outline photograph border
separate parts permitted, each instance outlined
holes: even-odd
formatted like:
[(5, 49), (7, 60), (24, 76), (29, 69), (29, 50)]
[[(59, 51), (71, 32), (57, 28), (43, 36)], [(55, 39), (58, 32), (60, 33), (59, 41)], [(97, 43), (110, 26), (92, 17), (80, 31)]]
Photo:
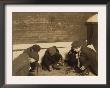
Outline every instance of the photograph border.
[[(29, 88), (33, 87), (34, 88), (38, 87), (41, 88), (42, 86), (42, 88), (46, 87), (44, 88), (48, 87), (46, 88), (51, 87), (61, 87), (65, 88), (70, 87), (70, 88), (75, 87), (81, 87), (81, 86), (86, 88), (91, 87), (109, 88), (110, 86), (110, 76), (108, 74), (110, 73), (109, 70), (109, 60), (108, 58), (110, 57), (109, 53), (110, 51), (109, 47), (110, 49), (110, 42), (108, 40), (110, 37), (110, 30), (108, 30), (110, 28), (109, 24), (110, 20), (110, 2), (106, 0), (18, 0), (20, 1), (14, 0), (2, 0), (4, 1), (0, 1), (0, 87), (7, 88), (20, 88), (25, 87)], [(13, 85), (15, 84), (9, 85), (5, 84), (5, 5), (7, 5), (8, 4), (66, 4), (64, 5), (71, 4), (105, 4), (107, 7), (107, 31), (106, 30), (107, 34), (106, 36), (107, 42), (107, 48), (106, 46), (107, 50), (107, 78), (106, 76), (107, 80), (107, 84), (105, 85), (95, 85), (91, 84), (87, 85), (89, 84), (85, 85), (86, 84), (82, 85), (83, 84), (79, 85), (81, 84), (77, 85), (73, 84), (74, 85), (69, 84), (71, 85), (62, 85), (64, 84), (58, 85), (54, 85), (56, 84), (51, 85), (47, 84), (49, 85), (44, 84), (46, 85), (37, 85), (39, 84), (35, 85)]]
[[(5, 80), (6, 84), (41, 84), (76, 84), (106, 84), (106, 43), (104, 43), (104, 41), (106, 42), (106, 5), (6, 5), (5, 12), (5, 42), (6, 46), (5, 55), (6, 56), (5, 63), (6, 63), (5, 66), (6, 66), (5, 69), (6, 72), (4, 73), (6, 74), (5, 77), (6, 77)], [(100, 30), (98, 30), (98, 47), (103, 47), (98, 49), (99, 54), (98, 55), (99, 60), (98, 63), (98, 71), (99, 75), (95, 76), (74, 76), (70, 75), (65, 77), (64, 75), (60, 76), (56, 75), (56, 77), (53, 73), (53, 76), (29, 76), (19, 76), (21, 75), (16, 76), (12, 76), (13, 69), (12, 60), (12, 43), (14, 35), (13, 37), (12, 33), (13, 29), (12, 29), (14, 24), (13, 23), (14, 20), (13, 17), (14, 15), (11, 14), (14, 12), (49, 12), (56, 12), (60, 13), (64, 12), (68, 13), (69, 12), (73, 13), (80, 12), (86, 13), (85, 12), (88, 14), (88, 12), (97, 12), (98, 14), (98, 25), (97, 25)], [(71, 46), (71, 44), (70, 43), (66, 43), (66, 45), (69, 45), (67, 49), (63, 52), (62, 53), (62, 49), (60, 52), (63, 57), (65, 57), (64, 54), (65, 51), (66, 54), (69, 50)], [(64, 46), (63, 47), (65, 46), (65, 48), (67, 47), (63, 42), (61, 46), (60, 45), (61, 43), (58, 44), (58, 46), (56, 42), (56, 44), (52, 44), (60, 47)], [(39, 57), (39, 61), (40, 63), (41, 59), (43, 53), (44, 53), (42, 49), (42, 54), (39, 51), (40, 59)], [(42, 45), (41, 43), (41, 47), (50, 47), (46, 45), (49, 45), (47, 44)], [(66, 42), (69, 40), (63, 40)], [(38, 42), (39, 46), (40, 45), (39, 43), (41, 42)], [(33, 82), (30, 80), (34, 80)], [(103, 65), (103, 66), (101, 65), (102, 63)], [(86, 22), (85, 25), (86, 27)], [(81, 38), (84, 36), (80, 37)], [(14, 50), (14, 45), (13, 48)], [(14, 56), (14, 51), (13, 54)], [(23, 43), (22, 41), (21, 43)], [(104, 61), (103, 59), (104, 57)], [(13, 19), (13, 22), (12, 20)], [(65, 31), (66, 33), (66, 30)], [(81, 34), (82, 36), (82, 33)], [(51, 44), (50, 45), (51, 47)], [(88, 80), (90, 81), (87, 81)]]

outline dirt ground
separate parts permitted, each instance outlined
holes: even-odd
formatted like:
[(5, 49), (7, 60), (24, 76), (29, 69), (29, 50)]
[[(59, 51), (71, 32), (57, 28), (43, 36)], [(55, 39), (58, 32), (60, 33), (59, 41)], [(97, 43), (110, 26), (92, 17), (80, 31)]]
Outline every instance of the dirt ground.
[(62, 68), (59, 70), (54, 70), (50, 71), (50, 72), (46, 70), (42, 70), (41, 66), (40, 68), (39, 66), (38, 71), (37, 70), (34, 72), (29, 72), (29, 76), (96, 76), (92, 73), (90, 71), (88, 75), (82, 75), (78, 73), (75, 72), (75, 70), (70, 70), (70, 68), (65, 66), (63, 66), (59, 68)]

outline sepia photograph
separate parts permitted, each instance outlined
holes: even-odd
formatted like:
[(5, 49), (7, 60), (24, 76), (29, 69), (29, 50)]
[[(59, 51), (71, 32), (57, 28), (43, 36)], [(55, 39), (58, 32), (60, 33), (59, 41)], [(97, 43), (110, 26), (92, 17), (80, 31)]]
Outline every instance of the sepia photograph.
[(13, 54), (12, 67), (12, 75), (15, 76), (97, 76), (98, 74), (98, 13), (96, 12), (13, 12), (12, 15), (12, 45), (13, 51), (12, 49)]
[(6, 83), (9, 84), (105, 84), (106, 82), (106, 7), (103, 5), (89, 5), (91, 6), (85, 5), (42, 5), (7, 5), (6, 8), (5, 22), (6, 26), (6, 62), (5, 66), (6, 68)]
[(63, 88), (70, 87), (85, 87), (92, 86), (96, 87), (98, 86), (104, 88), (109, 86), (109, 59), (108, 61), (109, 55), (109, 33), (110, 33), (108, 29), (110, 28), (108, 24), (110, 20), (108, 16), (110, 15), (109, 11), (110, 3), (109, 1), (101, 0), (99, 1), (95, 0), (89, 1), (85, 0), (76, 0), (72, 1), (68, 0), (56, 1), (57, 0), (52, 1), (50, 0), (46, 1), (40, 0), (35, 1), (35, 0), (28, 1), (24, 0), (10, 0), (12, 1), (2, 0), (0, 6), (0, 21), (1, 19), (0, 26), (0, 51), (0, 81), (1, 79), (0, 85), (7, 88), (24, 87), (29, 87), (27, 88), (35, 87), (33, 88), (40, 87), (47, 87), (51, 86), (56, 87), (65, 87)]

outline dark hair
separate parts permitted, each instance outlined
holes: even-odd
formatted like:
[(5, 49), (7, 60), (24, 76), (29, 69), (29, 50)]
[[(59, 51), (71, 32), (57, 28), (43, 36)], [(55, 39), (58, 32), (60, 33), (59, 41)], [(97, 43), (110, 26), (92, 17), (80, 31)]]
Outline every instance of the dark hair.
[(71, 45), (72, 48), (76, 48), (81, 46), (82, 45), (82, 41), (74, 41)]
[(41, 48), (39, 45), (34, 45), (31, 47), (33, 51), (38, 52), (42, 49)]

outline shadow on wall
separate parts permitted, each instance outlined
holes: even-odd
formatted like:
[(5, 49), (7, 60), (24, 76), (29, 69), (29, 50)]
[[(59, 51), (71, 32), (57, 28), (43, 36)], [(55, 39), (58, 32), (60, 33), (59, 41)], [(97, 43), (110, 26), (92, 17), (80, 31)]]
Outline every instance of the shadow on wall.
[(75, 39), (77, 40), (81, 38), (86, 39), (87, 35), (87, 29), (85, 23), (87, 19), (91, 16), (95, 14), (95, 12), (51, 12), (32, 12), (13, 12), (12, 17), (13, 17), (12, 21), (13, 31), (13, 44), (20, 44), (24, 43), (26, 44), (30, 43), (43, 42), (66, 42), (64, 41), (70, 42), (74, 40)]

